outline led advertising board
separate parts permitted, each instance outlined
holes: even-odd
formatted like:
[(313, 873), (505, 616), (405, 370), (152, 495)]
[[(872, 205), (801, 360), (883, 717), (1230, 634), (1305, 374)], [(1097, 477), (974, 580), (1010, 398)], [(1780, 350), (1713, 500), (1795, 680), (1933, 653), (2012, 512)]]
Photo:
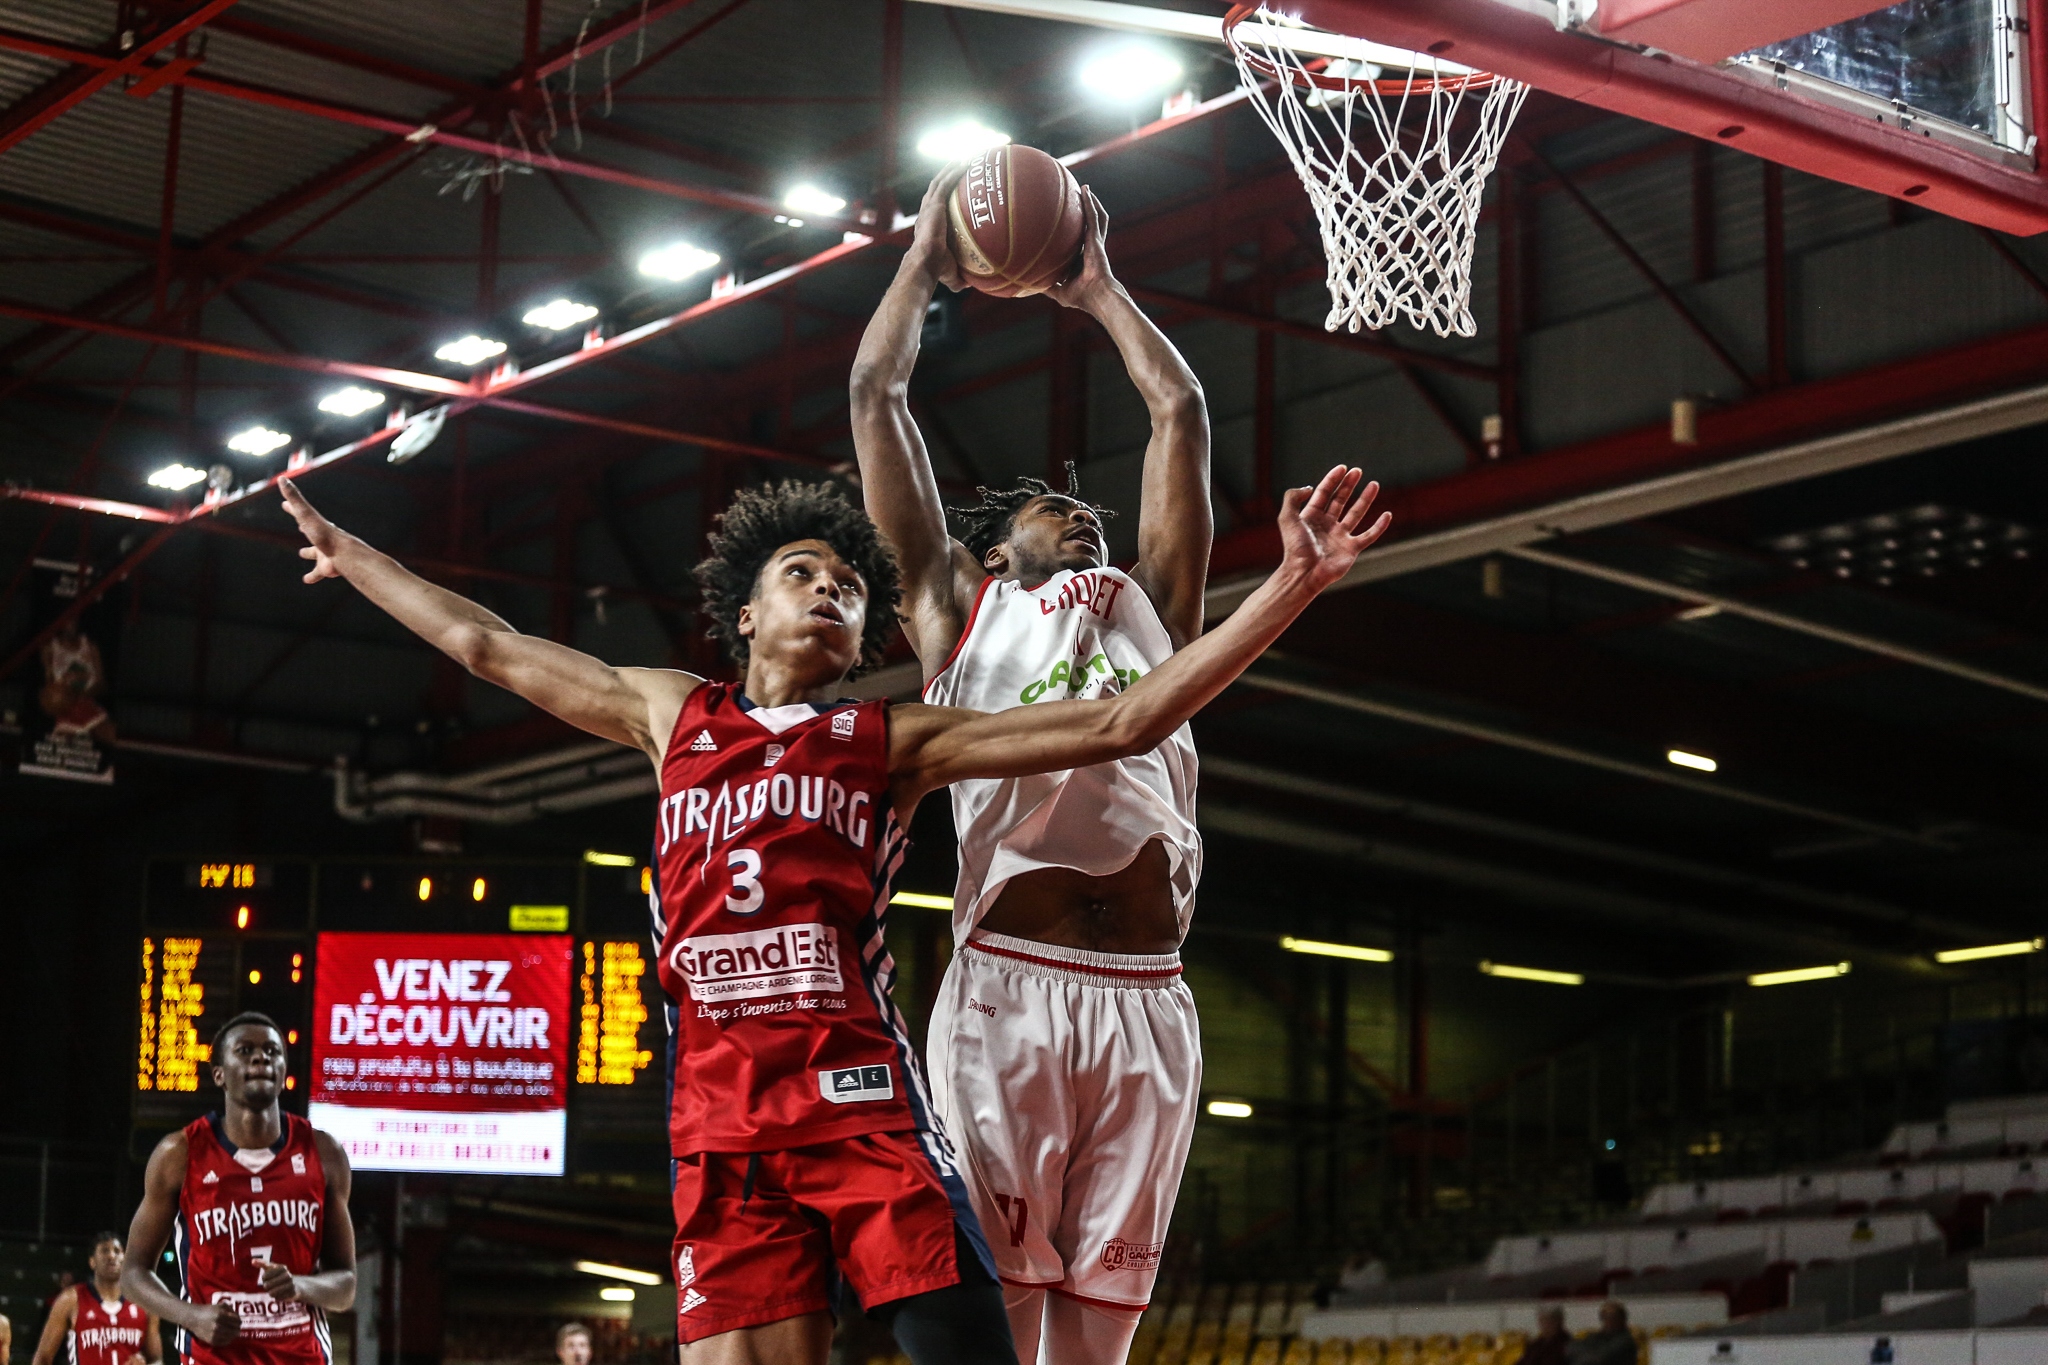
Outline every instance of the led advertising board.
[(562, 1175), (570, 1068), (572, 938), (565, 934), (322, 934), (316, 952), (310, 1120), (340, 1141), (356, 1169), (540, 1175)]

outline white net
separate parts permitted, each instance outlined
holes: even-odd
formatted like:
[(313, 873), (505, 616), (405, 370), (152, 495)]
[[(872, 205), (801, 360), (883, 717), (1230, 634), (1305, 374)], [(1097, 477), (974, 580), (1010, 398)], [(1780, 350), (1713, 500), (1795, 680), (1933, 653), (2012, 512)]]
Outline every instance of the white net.
[(1231, 44), (1249, 99), (1284, 147), (1312, 202), (1326, 254), (1331, 305), (1325, 329), (1377, 330), (1401, 318), (1441, 336), (1472, 336), (1477, 329), (1470, 307), (1472, 268), (1485, 185), (1529, 87), (1420, 54), (1402, 56), (1414, 65), (1395, 68), (1364, 59), (1315, 57), (1296, 49), (1285, 19), (1263, 11), (1231, 31)]

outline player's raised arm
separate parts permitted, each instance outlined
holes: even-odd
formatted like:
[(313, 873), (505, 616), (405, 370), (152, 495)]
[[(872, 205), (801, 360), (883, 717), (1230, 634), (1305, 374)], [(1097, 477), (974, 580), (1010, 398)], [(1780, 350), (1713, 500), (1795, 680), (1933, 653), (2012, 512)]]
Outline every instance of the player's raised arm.
[(1083, 188), (1088, 224), (1081, 270), (1073, 279), (1046, 291), (1057, 302), (1093, 315), (1109, 333), (1147, 407), (1152, 428), (1143, 463), (1137, 562), (1131, 572), (1154, 606), (1177, 649), (1201, 635), (1213, 522), (1210, 494), (1210, 429), (1203, 387), (1180, 353), (1115, 279), (1106, 252), (1108, 216), (1090, 189)]
[(188, 1155), (186, 1135), (180, 1131), (166, 1135), (156, 1146), (146, 1166), (143, 1196), (134, 1216), (126, 1243), (120, 1282), (122, 1296), (159, 1319), (185, 1328), (211, 1347), (225, 1346), (240, 1334), (240, 1319), (232, 1305), (192, 1304), (172, 1294), (154, 1272), (165, 1250), (177, 1215), (179, 1194), (186, 1175)]
[(960, 587), (982, 577), (981, 566), (947, 534), (944, 510), (925, 444), (909, 408), (908, 385), (918, 357), (921, 331), (932, 295), (940, 283), (958, 290), (960, 277), (947, 240), (946, 199), (966, 168), (963, 162), (941, 171), (924, 196), (910, 249), (866, 330), (849, 379), (852, 429), (866, 512), (892, 544), (903, 576), (905, 633), (928, 670), (935, 670), (963, 631), (969, 598)]
[(996, 714), (912, 705), (897, 708), (890, 735), (897, 810), (908, 811), (927, 790), (966, 778), (1001, 778), (1089, 766), (1156, 747), (1233, 681), (1277, 639), (1316, 595), (1346, 574), (1361, 553), (1383, 535), (1392, 521), (1388, 513), (1360, 529), (1379, 488), (1375, 482), (1363, 486), (1360, 470), (1337, 467), (1313, 489), (1290, 489), (1278, 517), (1284, 551), (1282, 565), (1224, 622), (1118, 696), (1104, 700), (1018, 707)]
[(290, 480), (280, 481), (286, 508), (310, 543), (299, 553), (314, 564), (303, 580), (310, 584), (329, 577), (345, 578), (380, 608), (478, 677), (506, 688), (581, 730), (646, 751), (658, 764), (685, 697), (703, 680), (680, 670), (619, 668), (558, 643), (523, 634), (481, 606), (419, 577), (355, 536), (339, 529), (313, 508)]

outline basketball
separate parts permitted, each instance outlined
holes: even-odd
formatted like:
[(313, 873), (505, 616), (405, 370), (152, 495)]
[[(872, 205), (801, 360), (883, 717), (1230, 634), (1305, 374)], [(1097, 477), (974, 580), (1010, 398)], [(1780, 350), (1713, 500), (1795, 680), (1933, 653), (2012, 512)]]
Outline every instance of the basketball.
[(1000, 298), (1036, 294), (1070, 276), (1077, 265), (1085, 234), (1086, 214), (1080, 186), (1071, 173), (1053, 157), (1035, 148), (1005, 144), (976, 155), (948, 199), (949, 241), (967, 284)]

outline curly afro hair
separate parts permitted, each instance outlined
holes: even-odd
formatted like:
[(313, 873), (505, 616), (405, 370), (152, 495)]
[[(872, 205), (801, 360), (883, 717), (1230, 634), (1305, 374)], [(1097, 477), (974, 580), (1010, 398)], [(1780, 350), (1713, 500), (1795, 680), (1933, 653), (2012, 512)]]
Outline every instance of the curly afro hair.
[(694, 571), (702, 593), (702, 606), (712, 623), (707, 636), (720, 643), (740, 668), (748, 665), (750, 644), (738, 631), (740, 609), (752, 599), (761, 569), (776, 550), (797, 540), (822, 540), (862, 575), (869, 597), (857, 675), (878, 665), (897, 623), (901, 594), (899, 570), (894, 555), (866, 514), (849, 503), (836, 486), (787, 480), (773, 485), (741, 490), (717, 519), (717, 528), (709, 538), (711, 553)]
[[(979, 560), (983, 560), (990, 549), (1006, 540), (1013, 530), (1017, 514), (1034, 498), (1059, 492), (1043, 480), (1024, 475), (1011, 487), (999, 490), (977, 486), (978, 504), (946, 508), (958, 520), (960, 542)], [(1077, 466), (1072, 460), (1065, 463), (1068, 484), (1064, 495), (1084, 502), (1100, 521), (1116, 515), (1113, 510), (1085, 503), (1080, 497)]]

